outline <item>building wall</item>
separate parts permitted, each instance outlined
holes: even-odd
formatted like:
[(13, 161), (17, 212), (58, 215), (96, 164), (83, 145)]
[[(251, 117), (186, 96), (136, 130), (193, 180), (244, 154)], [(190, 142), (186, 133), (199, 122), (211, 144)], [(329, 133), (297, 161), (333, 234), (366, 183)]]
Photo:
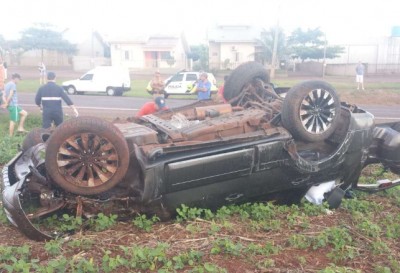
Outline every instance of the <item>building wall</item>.
[[(209, 55), (212, 57), (209, 62), (210, 63), (210, 67), (222, 69), (234, 69), (242, 63), (249, 61), (253, 61), (255, 57), (255, 44), (250, 42), (248, 43), (241, 43), (225, 42), (223, 43), (210, 43), (211, 47), (209, 50)], [(218, 54), (217, 56), (213, 56), (214, 52)]]
[[(66, 53), (61, 53), (56, 51), (44, 50), (43, 53), (43, 61), (46, 66), (63, 66), (63, 67), (71, 65), (71, 61)], [(20, 56), (18, 65), (25, 66), (38, 66), (38, 65), (41, 61), (41, 50), (31, 50), (26, 52), (25, 52)]]
[(111, 46), (111, 64), (114, 66), (119, 66), (129, 68), (143, 68), (145, 62), (143, 49), (141, 44), (126, 44), (120, 43), (116, 44), (112, 43)]
[(221, 61), (221, 56), (220, 43), (212, 42), (210, 42), (209, 45), (209, 68), (212, 69), (226, 69), (222, 66), (224, 66), (224, 60)]
[(104, 57), (105, 50), (103, 45), (94, 35), (90, 35), (93, 36), (89, 39), (85, 40), (78, 44), (78, 51), (76, 55), (79, 56), (86, 56), (95, 58), (96, 57)]
[(356, 64), (360, 61), (365, 65), (367, 74), (396, 74), (400, 73), (400, 37), (385, 37), (378, 39), (374, 42), (363, 44), (340, 45), (345, 48), (345, 52), (340, 57), (333, 59), (328, 59), (327, 73), (333, 75), (353, 75)]
[(72, 59), (73, 66), (73, 70), (76, 71), (87, 71), (98, 66), (107, 66), (111, 64), (111, 62), (109, 58), (101, 57), (97, 57), (93, 58), (86, 56), (74, 56)]
[[(187, 68), (188, 62), (186, 54), (181, 43), (177, 43), (177, 45), (172, 47), (159, 48), (157, 47), (153, 48), (149, 48), (143, 47), (143, 44), (139, 43), (131, 43), (127, 44), (117, 43), (111, 43), (111, 61), (112, 65), (121, 66), (132, 69), (137, 69), (180, 68), (180, 69)], [(174, 58), (176, 62), (172, 65), (168, 64), (167, 59), (163, 56), (165, 52), (165, 54), (170, 53)]]

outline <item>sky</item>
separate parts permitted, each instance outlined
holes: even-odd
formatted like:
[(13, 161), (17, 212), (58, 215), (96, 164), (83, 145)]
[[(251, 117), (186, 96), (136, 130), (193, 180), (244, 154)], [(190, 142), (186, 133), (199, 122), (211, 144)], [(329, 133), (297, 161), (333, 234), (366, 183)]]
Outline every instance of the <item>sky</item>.
[(329, 44), (358, 44), (381, 37), (390, 35), (392, 26), (400, 26), (400, 0), (372, 0), (368, 1), (350, 0), (273, 0), (247, 0), (243, 1), (233, 0), (148, 0), (144, 1), (122, 0), (15, 0), (9, 1), (1, 0), (0, 33), (7, 39), (17, 39), (21, 31), (37, 23), (49, 23), (53, 25), (60, 31), (68, 29), (69, 35), (77, 40), (92, 30), (96, 30), (105, 36), (111, 38), (132, 38), (145, 35), (185, 33), (189, 44), (205, 43), (207, 30), (217, 25), (254, 25), (268, 29), (278, 23), (288, 36), (296, 28), (306, 29), (319, 27), (326, 35)]

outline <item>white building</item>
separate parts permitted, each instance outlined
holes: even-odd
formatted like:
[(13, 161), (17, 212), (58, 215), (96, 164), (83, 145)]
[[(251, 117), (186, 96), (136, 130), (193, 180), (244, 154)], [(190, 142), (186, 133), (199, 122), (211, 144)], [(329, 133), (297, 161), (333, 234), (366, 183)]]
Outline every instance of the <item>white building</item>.
[(190, 61), (187, 56), (190, 51), (190, 49), (183, 34), (179, 37), (173, 36), (158, 36), (140, 37), (132, 39), (114, 39), (110, 41), (111, 55), (111, 64), (114, 66), (120, 66), (128, 68), (131, 70), (149, 70), (154, 71), (155, 69), (160, 70), (167, 70), (171, 68), (175, 69), (183, 69), (190, 68)]
[(327, 68), (327, 73), (339, 75), (353, 75), (355, 65), (360, 61), (365, 65), (367, 74), (385, 74), (400, 73), (400, 37), (391, 36), (389, 37), (383, 37), (355, 44), (345, 44), (339, 45), (345, 48), (345, 52), (335, 59), (327, 60), (328, 65)]
[(238, 25), (234, 26), (222, 25), (208, 30), (207, 36), (209, 44), (209, 65), (210, 69), (233, 69), (242, 63), (249, 61), (254, 61), (255, 59), (257, 45), (261, 34), (261, 28), (245, 25)]

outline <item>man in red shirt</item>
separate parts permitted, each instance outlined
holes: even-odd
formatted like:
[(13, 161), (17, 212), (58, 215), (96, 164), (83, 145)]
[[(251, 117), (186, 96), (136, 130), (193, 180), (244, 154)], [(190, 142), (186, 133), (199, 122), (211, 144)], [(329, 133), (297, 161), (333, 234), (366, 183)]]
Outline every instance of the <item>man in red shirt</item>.
[(135, 116), (138, 118), (139, 118), (145, 115), (147, 115), (155, 113), (155, 112), (168, 109), (166, 106), (165, 99), (162, 97), (156, 97), (153, 101), (145, 103)]

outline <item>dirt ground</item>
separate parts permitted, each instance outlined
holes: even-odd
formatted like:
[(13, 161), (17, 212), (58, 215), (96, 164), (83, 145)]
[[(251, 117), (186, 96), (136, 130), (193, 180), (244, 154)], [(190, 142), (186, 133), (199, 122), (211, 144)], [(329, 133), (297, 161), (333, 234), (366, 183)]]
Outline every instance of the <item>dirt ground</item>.
[[(305, 209), (296, 210), (294, 214), (287, 214), (283, 212), (273, 219), (282, 223), (279, 228), (257, 227), (258, 222), (237, 214), (223, 220), (219, 219), (207, 220), (202, 219), (180, 222), (173, 220), (154, 224), (152, 232), (146, 232), (132, 225), (130, 221), (119, 222), (111, 228), (104, 231), (83, 230), (58, 241), (60, 251), (52, 254), (46, 243), (33, 241), (26, 238), (14, 227), (8, 223), (0, 224), (0, 253), (4, 247), (30, 246), (29, 259), (37, 261), (37, 264), (45, 265), (54, 260), (63, 257), (70, 261), (88, 260), (101, 268), (102, 262), (106, 253), (113, 257), (126, 257), (122, 248), (136, 246), (152, 249), (157, 248), (161, 242), (169, 245), (165, 250), (166, 256), (173, 260), (180, 254), (198, 250), (204, 254), (199, 264), (212, 264), (233, 273), (270, 272), (400, 272), (400, 245), (400, 224), (393, 223), (398, 237), (388, 236), (389, 224), (379, 225), (382, 229), (377, 237), (360, 228), (360, 221), (355, 218), (358, 213), (370, 214), (371, 226), (387, 222), (389, 218), (400, 219), (400, 199), (393, 199), (391, 195), (380, 194), (376, 195), (359, 195), (360, 204), (350, 203), (334, 211), (321, 210), (317, 213), (311, 214)], [(294, 242), (293, 238), (316, 238), (328, 229), (332, 230), (345, 229), (352, 238), (346, 246), (335, 252), (335, 242), (340, 243), (343, 238), (332, 233), (328, 244), (318, 247), (318, 240), (307, 246), (300, 240)], [(163, 264), (156, 259), (154, 270), (136, 270), (120, 267), (113, 272), (157, 272)], [(191, 272), (193, 265), (186, 265), (182, 268), (158, 272)], [(265, 246), (278, 251), (264, 252), (251, 251), (253, 246)], [(79, 271), (69, 268), (68, 272), (99, 272), (97, 271)], [(226, 242), (219, 245), (221, 251), (215, 252), (217, 242)], [(194, 271), (198, 272), (225, 272), (223, 271)], [(3, 265), (0, 258), (0, 272)], [(379, 271), (387, 267), (386, 271)]]

